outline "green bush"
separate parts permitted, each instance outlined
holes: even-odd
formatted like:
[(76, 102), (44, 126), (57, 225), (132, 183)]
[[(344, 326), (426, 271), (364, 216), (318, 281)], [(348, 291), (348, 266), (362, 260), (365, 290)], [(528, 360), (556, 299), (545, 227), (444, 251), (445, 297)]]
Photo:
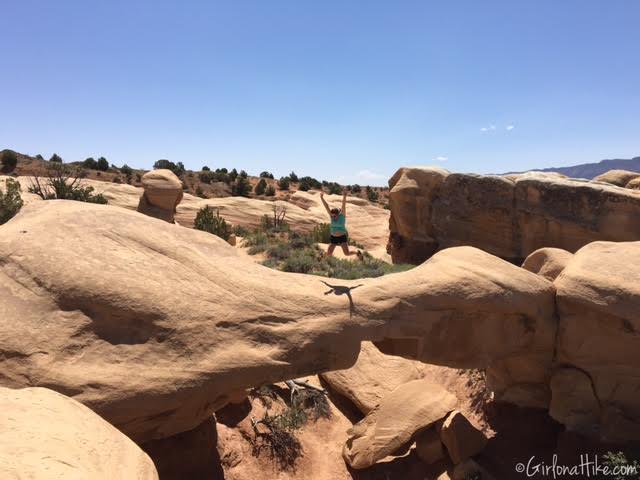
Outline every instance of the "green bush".
[(90, 186), (86, 187), (81, 186), (81, 180), (85, 174), (82, 171), (61, 163), (54, 162), (48, 166), (46, 178), (34, 177), (28, 191), (37, 195), (44, 200), (61, 199), (80, 201), (89, 203), (104, 204), (108, 203), (107, 199), (101, 194), (94, 194), (94, 188)]
[(322, 185), (319, 181), (314, 178), (307, 176), (299, 178), (299, 189), (303, 191), (306, 191), (312, 188), (319, 189), (323, 186)]
[(215, 173), (210, 171), (205, 171), (203, 170), (198, 176), (201, 182), (209, 184), (216, 180), (217, 177)]
[(258, 195), (262, 195), (264, 194), (267, 187), (267, 184), (264, 178), (261, 178), (256, 185), (254, 189), (255, 194)]
[(34, 157), (39, 160), (44, 161), (44, 157), (40, 154), (38, 154)]
[(198, 185), (195, 190), (196, 197), (197, 196), (201, 198), (207, 198), (202, 188)]
[(202, 171), (210, 171), (210, 168), (207, 166), (203, 166), (202, 169)]
[(295, 172), (293, 170), (289, 175), (289, 177), (290, 181), (294, 183), (298, 183), (299, 179)]
[(213, 210), (208, 206), (200, 209), (197, 214), (194, 223), (194, 227), (199, 230), (208, 232), (212, 234), (216, 235), (225, 240), (228, 240), (231, 234), (230, 228), (224, 219), (220, 216), (219, 211), (216, 211), (216, 215), (213, 214)]
[(275, 196), (276, 191), (273, 185), (268, 185), (265, 191), (265, 195), (268, 196)]
[(368, 200), (372, 202), (377, 202), (379, 198), (379, 196), (378, 192), (369, 186), (365, 186), (365, 192)]
[(98, 164), (96, 160), (92, 157), (89, 157), (82, 162), (82, 167), (87, 169), (96, 170), (98, 169)]
[(288, 177), (281, 177), (279, 181), (278, 182), (278, 187), (279, 189), (284, 191), (289, 190), (290, 186), (290, 181)]
[(317, 225), (313, 228), (312, 236), (315, 242), (322, 243), (329, 243), (331, 234), (330, 231), (330, 224), (326, 223), (321, 224)]
[(5, 172), (9, 172), (14, 170), (17, 165), (18, 160), (17, 156), (15, 152), (11, 150), (5, 150), (2, 154), (2, 156), (0, 161), (2, 165)]
[(97, 161), (96, 168), (97, 166), (97, 170), (102, 171), (107, 171), (109, 168), (109, 164), (105, 157), (100, 157)]
[(351, 192), (356, 194), (361, 192), (361, 186), (357, 184), (355, 184), (351, 186)]
[(58, 163), (62, 163), (63, 161), (61, 157), (55, 153), (50, 157), (49, 161), (51, 162)]
[(182, 162), (178, 162), (177, 164), (165, 159), (162, 159), (155, 162), (153, 168), (156, 169), (166, 169), (170, 170), (180, 178), (185, 172), (185, 168)]
[(328, 192), (330, 194), (338, 194), (342, 193), (342, 189), (340, 185), (335, 182), (331, 182), (327, 184)]
[(238, 176), (238, 173), (236, 169), (234, 167), (228, 174), (229, 178), (231, 182), (235, 182)]
[(284, 260), (288, 258), (290, 254), (290, 250), (291, 250), (289, 246), (286, 242), (282, 241), (277, 242), (272, 244), (266, 249), (266, 253), (268, 257), (278, 260)]
[(251, 186), (249, 182), (246, 178), (241, 176), (237, 176), (235, 181), (232, 187), (232, 196), (241, 196), (248, 197), (251, 190)]
[(239, 174), (240, 177), (246, 179), (248, 178), (248, 175), (246, 171), (245, 170), (241, 170)]
[(115, 176), (112, 180), (113, 183), (121, 184), (122, 183), (122, 179), (118, 176)]
[(311, 251), (304, 250), (300, 251), (293, 251), (284, 262), (281, 269), (286, 272), (301, 273), (309, 273), (313, 269), (317, 262), (316, 255)]
[(124, 164), (120, 169), (121, 173), (125, 175), (126, 176), (131, 176), (133, 173), (133, 169), (126, 164)]
[(5, 186), (7, 191), (3, 193), (0, 189), (0, 224), (3, 224), (15, 216), (19, 211), (23, 205), (20, 193), (21, 189), (19, 182), (12, 179), (7, 179)]
[(274, 179), (274, 175), (270, 172), (266, 171), (262, 171), (259, 176), (262, 178), (265, 178)]

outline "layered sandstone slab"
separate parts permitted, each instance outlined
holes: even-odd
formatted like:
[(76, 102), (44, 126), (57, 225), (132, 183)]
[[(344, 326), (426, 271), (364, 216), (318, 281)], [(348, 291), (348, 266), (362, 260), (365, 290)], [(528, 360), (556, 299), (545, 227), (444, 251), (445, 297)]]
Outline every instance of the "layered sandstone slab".
[(417, 432), (429, 427), (453, 410), (457, 401), (456, 397), (438, 385), (425, 380), (414, 380), (400, 386), (384, 397), (383, 401), (362, 420), (351, 428), (347, 433), (349, 437), (343, 451), (344, 460), (353, 468), (360, 469), (369, 467), (385, 457), (398, 451), (412, 441)]
[[(46, 386), (78, 399), (138, 442), (192, 430), (241, 389), (320, 372), (347, 368), (355, 363), (362, 340), (372, 340), (403, 356), (426, 362), (463, 368), (494, 368), (502, 373), (501, 389), (544, 382), (551, 359), (555, 334), (553, 285), (544, 279), (470, 246), (446, 250), (411, 271), (373, 279), (329, 282), (341, 286), (363, 285), (353, 292), (353, 308), (345, 296), (325, 295), (326, 289), (318, 277), (278, 272), (238, 256), (235, 249), (214, 235), (173, 225), (118, 207), (67, 201), (46, 201), (27, 206), (10, 222), (0, 227), (0, 384), (13, 387)], [(513, 361), (520, 368), (501, 371)]]
[(626, 170), (610, 170), (594, 178), (593, 177), (593, 181), (600, 182), (604, 182), (612, 184), (617, 186), (624, 187), (631, 181), (639, 177), (640, 177), (640, 173)]
[(627, 241), (640, 239), (640, 195), (631, 190), (601, 183), (576, 180), (539, 172), (506, 176), (485, 176), (469, 174), (451, 174), (440, 169), (420, 168), (401, 168), (390, 180), (390, 205), (391, 213), (388, 249), (395, 263), (405, 262), (420, 263), (440, 249), (461, 245), (474, 246), (518, 264), (526, 257), (539, 248), (552, 247), (574, 252), (588, 243), (599, 240)]
[(49, 480), (53, 479), (78, 480), (94, 479), (99, 480), (125, 479), (140, 480), (158, 480), (158, 475), (151, 459), (131, 440), (88, 408), (68, 397), (44, 388), (11, 389), (0, 387), (0, 479), (22, 479)]
[[(572, 381), (576, 386), (573, 395), (560, 404), (553, 403), (552, 415), (561, 422), (584, 430), (588, 428), (588, 421), (599, 414), (599, 422), (593, 426), (603, 439), (613, 441), (640, 440), (640, 376), (637, 371), (640, 361), (640, 258), (640, 242), (595, 242), (579, 250), (556, 280), (559, 327), (557, 350), (557, 363), (578, 369), (588, 376), (589, 381), (575, 373)], [(567, 382), (556, 381), (551, 384), (555, 395), (561, 396)], [(597, 399), (598, 407), (593, 400), (593, 393)]]

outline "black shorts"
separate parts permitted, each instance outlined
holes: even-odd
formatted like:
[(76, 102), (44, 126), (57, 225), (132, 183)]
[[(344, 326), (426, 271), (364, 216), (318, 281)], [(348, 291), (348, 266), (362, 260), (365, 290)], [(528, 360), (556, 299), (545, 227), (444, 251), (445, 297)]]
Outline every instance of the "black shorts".
[(348, 235), (346, 234), (342, 236), (337, 236), (331, 235), (330, 239), (330, 243), (336, 245), (340, 245), (348, 242)]

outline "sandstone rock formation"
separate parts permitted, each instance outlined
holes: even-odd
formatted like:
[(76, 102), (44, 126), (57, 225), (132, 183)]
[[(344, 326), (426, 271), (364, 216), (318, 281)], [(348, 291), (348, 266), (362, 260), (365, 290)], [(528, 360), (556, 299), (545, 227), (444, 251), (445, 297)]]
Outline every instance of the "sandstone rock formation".
[(410, 381), (422, 378), (421, 363), (400, 357), (385, 355), (370, 342), (363, 342), (357, 362), (351, 368), (323, 373), (321, 376), (335, 391), (351, 400), (365, 416), (378, 405), (384, 396), (399, 386)]
[(508, 177), (453, 174), (435, 168), (401, 168), (390, 180), (390, 205), (391, 213), (388, 249), (395, 263), (409, 262), (420, 263), (437, 251), (450, 246), (469, 245), (474, 246), (518, 264), (533, 251), (543, 247), (556, 247), (572, 252), (589, 243), (597, 240), (628, 241), (640, 239), (640, 197), (632, 191), (605, 184), (561, 178), (557, 176), (536, 172)]
[(454, 464), (459, 464), (471, 457), (479, 453), (486, 445), (487, 439), (481, 431), (476, 428), (458, 411), (453, 411), (445, 419), (440, 429), (440, 437), (447, 450), (448, 454)]
[(542, 248), (535, 251), (528, 256), (522, 264), (522, 268), (542, 276), (550, 281), (554, 281), (557, 276), (561, 273), (573, 256), (573, 254), (564, 250), (556, 248)]
[(400, 386), (384, 397), (383, 401), (360, 422), (355, 425), (347, 432), (349, 436), (343, 452), (344, 460), (353, 468), (358, 469), (367, 468), (387, 456), (392, 454), (411, 442), (415, 433), (430, 426), (443, 417), (455, 407), (456, 397), (436, 384), (423, 380), (414, 380)]
[(48, 201), (27, 206), (10, 222), (0, 227), (0, 318), (9, 320), (0, 323), (0, 384), (13, 387), (45, 385), (81, 401), (139, 443), (194, 429), (241, 389), (318, 372), (348, 368), (356, 361), (362, 340), (371, 340), (404, 356), (427, 362), (466, 368), (487, 368), (500, 372), (499, 394), (506, 394), (514, 387), (547, 385), (555, 333), (553, 285), (544, 279), (469, 246), (443, 251), (421, 266), (403, 273), (356, 282), (363, 285), (354, 292), (353, 310), (344, 296), (327, 295), (318, 277), (277, 272), (242, 258), (225, 241), (204, 232), (173, 226), (118, 207), (67, 201)]
[(631, 180), (627, 183), (625, 187), (628, 189), (636, 190), (640, 190), (640, 176)]
[(44, 388), (11, 389), (0, 387), (0, 476), (4, 479), (18, 479), (25, 478), (41, 480), (59, 479), (72, 480), (101, 479), (105, 480), (122, 479), (157, 480), (158, 476), (152, 461), (136, 444), (85, 406), (63, 395)]
[(142, 182), (145, 191), (140, 198), (137, 210), (143, 214), (163, 220), (174, 224), (176, 208), (183, 198), (182, 182), (172, 171), (165, 169), (157, 169), (149, 172), (142, 176)]
[(416, 453), (421, 460), (428, 464), (432, 464), (437, 462), (446, 458), (446, 453), (441, 439), (436, 427), (435, 426), (425, 429), (416, 436)]
[(608, 172), (604, 173), (593, 178), (593, 181), (609, 183), (617, 186), (624, 187), (632, 180), (636, 178), (640, 177), (640, 173), (626, 170), (609, 170)]
[[(557, 363), (580, 370), (589, 377), (589, 382), (575, 372), (571, 374), (571, 381), (576, 387), (573, 396), (560, 401), (567, 405), (559, 405), (554, 400), (552, 414), (565, 425), (585, 427), (585, 420), (589, 420), (599, 413), (599, 434), (604, 440), (619, 441), (640, 440), (640, 378), (637, 373), (640, 362), (640, 267), (640, 242), (615, 243), (611, 242), (594, 242), (579, 250), (556, 280), (559, 325), (557, 351)], [(556, 381), (551, 383), (555, 396), (561, 399), (566, 394), (564, 382)], [(597, 398), (599, 409), (595, 406), (592, 394)]]

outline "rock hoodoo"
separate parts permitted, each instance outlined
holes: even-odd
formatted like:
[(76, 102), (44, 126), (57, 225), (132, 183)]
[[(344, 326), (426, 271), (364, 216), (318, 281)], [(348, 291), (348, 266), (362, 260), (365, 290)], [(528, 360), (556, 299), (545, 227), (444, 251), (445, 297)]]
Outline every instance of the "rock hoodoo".
[(170, 223), (174, 223), (176, 210), (183, 197), (183, 193), (182, 182), (172, 171), (164, 169), (160, 169), (151, 171), (142, 176), (142, 182), (145, 191), (140, 198), (137, 210), (146, 215), (166, 221)]

